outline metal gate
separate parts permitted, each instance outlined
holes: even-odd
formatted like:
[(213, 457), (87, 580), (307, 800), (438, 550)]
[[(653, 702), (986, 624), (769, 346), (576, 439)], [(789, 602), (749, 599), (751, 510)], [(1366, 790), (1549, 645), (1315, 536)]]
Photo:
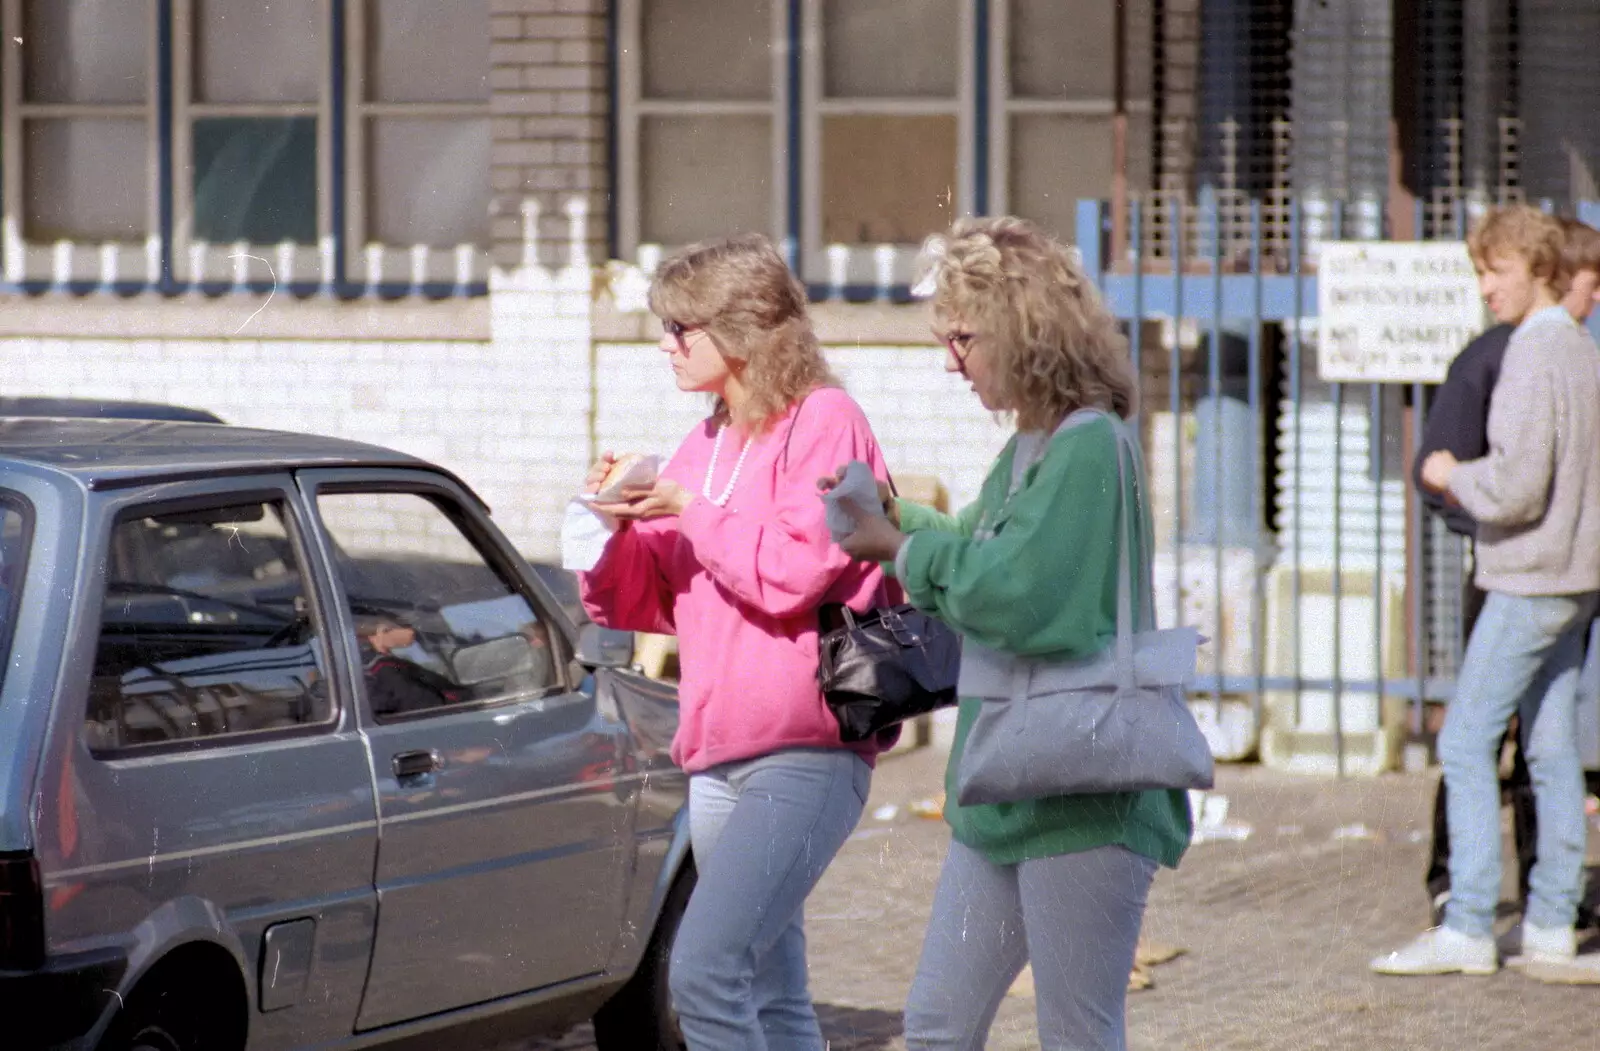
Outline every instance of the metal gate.
[[(1132, 202), (1119, 223), (1099, 200), (1078, 203), (1077, 244), (1114, 314), (1126, 323), (1142, 393), (1141, 420), (1156, 528), (1157, 618), (1164, 624), (1193, 624), (1212, 640), (1203, 649), (1195, 706), (1225, 753), (1255, 749), (1271, 765), (1332, 773), (1375, 772), (1423, 755), (1407, 749), (1425, 727), (1427, 705), (1450, 699), (1462, 649), (1460, 600), (1467, 567), (1463, 545), (1415, 500), (1409, 478), (1431, 391), (1423, 384), (1324, 384), (1315, 371), (1318, 244), (1375, 229), (1378, 209), (1335, 202), (1211, 200), (1197, 204)], [(1442, 229), (1463, 239), (1468, 215), (1458, 207), (1443, 225), (1419, 203), (1416, 229)], [(1580, 205), (1579, 217), (1600, 226), (1600, 203)], [(1115, 225), (1120, 258), (1109, 259)]]

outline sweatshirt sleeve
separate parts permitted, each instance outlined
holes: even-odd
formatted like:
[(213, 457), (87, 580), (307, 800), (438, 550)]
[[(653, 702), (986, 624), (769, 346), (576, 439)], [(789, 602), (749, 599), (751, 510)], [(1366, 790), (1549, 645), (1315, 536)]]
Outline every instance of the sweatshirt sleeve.
[(721, 507), (699, 495), (695, 496), (679, 518), (680, 529), (706, 571), (745, 605), (773, 617), (791, 616), (819, 606), (835, 581), (853, 562), (831, 539), (815, 481), (853, 459), (866, 462), (880, 481), (887, 477), (881, 452), (860, 409), (841, 391), (823, 390), (811, 394), (792, 423), (786, 451), (778, 453), (776, 499), (764, 512), (752, 513)]
[(1490, 400), (1487, 429), (1488, 453), (1481, 458), (1460, 464), (1451, 475), (1450, 490), (1467, 513), (1480, 522), (1507, 528), (1535, 521), (1545, 512), (1554, 470), (1556, 427), (1554, 373), (1537, 346), (1527, 339), (1513, 339)]
[(922, 531), (934, 531), (967, 536), (972, 536), (981, 507), (978, 501), (970, 504), (954, 515), (943, 513), (925, 505), (897, 497), (896, 501), (901, 531), (909, 534)]
[(993, 537), (980, 542), (958, 533), (925, 530), (914, 533), (905, 548), (903, 585), (914, 603), (985, 646), (1023, 655), (1089, 656), (1102, 650), (1107, 634), (1114, 634), (1118, 528), (1116, 447), (1109, 425), (1104, 422), (1075, 428), (1055, 437), (1042, 461), (1031, 469), (1022, 489), (1012, 497)]
[(671, 527), (670, 518), (636, 524), (616, 532), (608, 542), (600, 561), (592, 570), (578, 574), (581, 598), (585, 609), (596, 623), (610, 628), (664, 634), (675, 634), (673, 592), (666, 575), (671, 547), (677, 541), (677, 530)]

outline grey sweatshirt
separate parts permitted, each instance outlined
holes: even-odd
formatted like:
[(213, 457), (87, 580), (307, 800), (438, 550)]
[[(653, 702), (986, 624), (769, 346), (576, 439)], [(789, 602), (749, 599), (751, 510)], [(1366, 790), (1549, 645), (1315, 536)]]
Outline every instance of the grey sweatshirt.
[(1562, 307), (1551, 307), (1525, 319), (1511, 337), (1490, 402), (1487, 429), (1489, 451), (1484, 457), (1460, 464), (1451, 477), (1450, 491), (1479, 525), (1475, 579), (1481, 589), (1523, 596), (1564, 595), (1600, 590), (1600, 350)]

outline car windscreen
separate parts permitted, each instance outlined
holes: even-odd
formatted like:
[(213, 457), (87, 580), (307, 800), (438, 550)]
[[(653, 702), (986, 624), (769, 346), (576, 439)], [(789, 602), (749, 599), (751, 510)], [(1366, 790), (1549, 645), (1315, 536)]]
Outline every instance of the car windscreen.
[(10, 658), (13, 630), (18, 612), (32, 530), (31, 507), (23, 497), (9, 490), (0, 489), (0, 655), (5, 658), (0, 664), (0, 686), (3, 686), (6, 668), (11, 664)]

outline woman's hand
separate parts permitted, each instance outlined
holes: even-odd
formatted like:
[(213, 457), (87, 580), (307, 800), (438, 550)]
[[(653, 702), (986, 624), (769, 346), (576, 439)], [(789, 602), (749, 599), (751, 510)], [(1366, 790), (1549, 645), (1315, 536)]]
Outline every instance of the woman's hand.
[(862, 515), (846, 504), (847, 509), (856, 520), (856, 530), (839, 542), (840, 548), (849, 556), (859, 561), (879, 563), (893, 561), (906, 537), (895, 525), (885, 518), (873, 515)]
[(624, 489), (622, 493), (623, 500), (618, 502), (593, 504), (594, 509), (624, 521), (641, 520), (681, 515), (693, 498), (693, 494), (671, 479), (659, 478), (653, 487)]
[(617, 459), (614, 453), (607, 451), (601, 454), (591, 467), (585, 479), (583, 492), (588, 493), (598, 492)]
[[(878, 497), (885, 514), (893, 525), (898, 529), (899, 523), (898, 507), (893, 498), (893, 494), (889, 485), (882, 481), (877, 481)], [(817, 486), (819, 493), (829, 492), (842, 482), (845, 466), (841, 466), (832, 474), (817, 479)]]

